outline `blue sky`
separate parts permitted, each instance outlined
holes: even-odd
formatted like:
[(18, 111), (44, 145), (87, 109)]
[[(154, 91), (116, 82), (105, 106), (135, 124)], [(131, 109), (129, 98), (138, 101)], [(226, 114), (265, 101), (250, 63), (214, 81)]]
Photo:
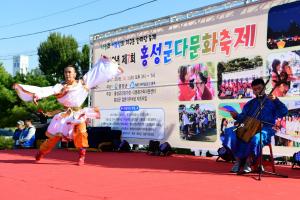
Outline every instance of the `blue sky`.
[[(24, 1), (18, 0), (2, 1), (0, 16), (0, 38), (8, 37), (36, 32), (67, 25), (99, 17), (141, 4), (151, 0), (72, 0), (51, 0), (46, 1), (36, 0), (28, 0)], [(80, 44), (88, 43), (90, 35), (116, 28), (174, 14), (223, 1), (221, 0), (159, 0), (152, 3), (120, 14), (96, 21), (56, 31), (66, 35), (72, 35), (77, 41)], [(8, 72), (12, 74), (12, 55), (22, 54), (27, 55), (35, 54), (39, 44), (47, 39), (49, 32), (36, 35), (8, 40), (0, 40), (0, 62), (2, 62)], [(30, 69), (38, 67), (38, 56), (29, 56), (30, 64)], [(65, 10), (70, 10), (66, 12), (60, 12)], [(30, 19), (42, 18), (37, 20)], [(49, 15), (53, 16), (45, 17)]]

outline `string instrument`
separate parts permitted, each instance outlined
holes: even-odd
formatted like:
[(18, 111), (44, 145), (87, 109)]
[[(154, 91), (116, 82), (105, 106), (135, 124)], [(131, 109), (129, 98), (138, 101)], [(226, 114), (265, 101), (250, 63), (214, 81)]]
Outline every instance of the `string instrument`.
[[(240, 124), (236, 129), (236, 134), (238, 138), (247, 143), (248, 143), (251, 139), (259, 130), (261, 126), (261, 121), (256, 118), (259, 116), (259, 115), (264, 106), (265, 101), (267, 98), (266, 96), (261, 102), (261, 107), (258, 107), (252, 116), (247, 116), (243, 123)], [(273, 81), (276, 83), (269, 94), (269, 95), (273, 93), (273, 92), (277, 87), (283, 83), (286, 83), (287, 85), (287, 78), (283, 73), (281, 76), (281, 73), (278, 81)], [(270, 76), (269, 78), (265, 84), (259, 95), (261, 95), (262, 91), (263, 91), (270, 80)]]

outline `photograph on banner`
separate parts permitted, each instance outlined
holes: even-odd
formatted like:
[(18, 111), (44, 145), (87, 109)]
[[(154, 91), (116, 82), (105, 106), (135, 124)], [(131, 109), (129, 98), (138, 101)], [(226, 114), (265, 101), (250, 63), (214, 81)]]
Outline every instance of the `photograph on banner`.
[(250, 98), (254, 97), (252, 89), (251, 84), (254, 79), (264, 77), (264, 73), (263, 60), (261, 56), (255, 56), (251, 57), (243, 57), (237, 58), (224, 62), (219, 62), (217, 66), (217, 74), (218, 82), (217, 80), (218, 92), (218, 97), (221, 99), (233, 99)]
[(275, 145), (277, 146), (296, 147), (300, 147), (300, 100), (286, 100), (288, 101), (284, 101), (284, 102), (288, 108), (288, 113), (286, 117), (280, 118), (277, 119), (275, 124), (276, 124), (275, 128), (276, 132), (275, 139)]
[(271, 77), (272, 81), (271, 80), (272, 87), (277, 86), (274, 90), (272, 94), (278, 97), (289, 96), (300, 96), (300, 50), (295, 51), (289, 51), (277, 53), (270, 54), (267, 59), (267, 64), (268, 68), (267, 69)]
[(296, 46), (300, 45), (300, 2), (296, 0), (296, 2), (289, 3), (277, 6), (270, 9), (268, 16), (268, 23), (267, 44), (268, 49), (279, 49)]
[(190, 65), (184, 65), (179, 67), (178, 72), (178, 87), (179, 93), (178, 97), (179, 101), (185, 101), (208, 100), (213, 100), (215, 93), (214, 85), (215, 81), (215, 65), (211, 62), (207, 62), (205, 63), (201, 63)]
[(246, 103), (247, 102), (238, 102), (240, 103), (234, 102), (228, 102), (224, 103), (220, 103), (218, 107), (218, 118), (220, 126), (220, 131), (219, 129), (221, 140), (224, 135), (224, 133), (225, 129), (231, 127), (235, 125), (235, 121), (230, 114), (230, 112), (234, 112), (241, 113), (243, 108)]
[(180, 134), (180, 138), (184, 140), (192, 141), (211, 142), (215, 142), (217, 138), (216, 121), (216, 110), (214, 104), (181, 104), (178, 109), (179, 113)]

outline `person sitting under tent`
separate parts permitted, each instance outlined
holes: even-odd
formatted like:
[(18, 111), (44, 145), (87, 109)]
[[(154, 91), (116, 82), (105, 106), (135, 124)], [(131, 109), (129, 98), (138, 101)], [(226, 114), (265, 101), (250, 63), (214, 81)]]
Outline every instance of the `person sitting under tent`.
[(35, 144), (35, 135), (36, 129), (32, 124), (32, 120), (30, 119), (26, 119), (25, 122), (25, 128), (22, 132), (18, 141), (21, 148), (33, 148)]

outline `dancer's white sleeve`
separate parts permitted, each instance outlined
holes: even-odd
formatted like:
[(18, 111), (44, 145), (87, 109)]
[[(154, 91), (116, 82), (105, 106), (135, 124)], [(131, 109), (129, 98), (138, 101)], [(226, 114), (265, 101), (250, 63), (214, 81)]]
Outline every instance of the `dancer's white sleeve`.
[(100, 84), (105, 82), (121, 74), (122, 72), (118, 69), (119, 65), (115, 62), (107, 58), (101, 57), (85, 75), (84, 74), (83, 80), (85, 84), (88, 89), (95, 87)]
[(76, 112), (76, 115), (74, 117), (70, 118), (67, 119), (67, 122), (74, 124), (79, 124), (86, 121), (88, 119), (100, 119), (100, 112), (98, 107), (86, 107), (84, 108), (78, 112)]
[(30, 85), (16, 84), (14, 84), (14, 88), (16, 91), (19, 97), (24, 101), (32, 101), (33, 99), (33, 95), (34, 95), (39, 99), (41, 99), (52, 95), (57, 94), (61, 91), (63, 87), (62, 84), (56, 84), (55, 86), (41, 87), (34, 86)]
[(84, 107), (86, 108), (82, 108), (84, 109), (82, 110), (86, 118), (95, 119), (100, 119), (100, 111), (98, 107)]

